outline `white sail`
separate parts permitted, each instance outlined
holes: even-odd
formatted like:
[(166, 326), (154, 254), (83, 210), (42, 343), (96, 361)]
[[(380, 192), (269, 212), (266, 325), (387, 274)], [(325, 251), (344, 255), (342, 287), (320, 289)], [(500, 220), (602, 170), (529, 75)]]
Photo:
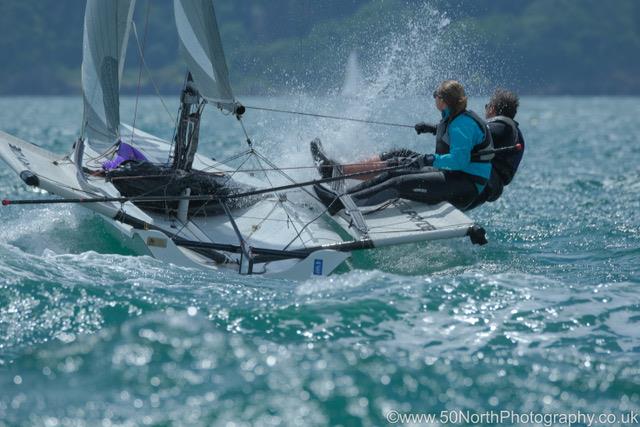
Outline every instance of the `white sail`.
[(180, 42), (182, 54), (201, 95), (207, 100), (228, 111), (234, 112), (238, 104), (235, 101), (230, 84), (227, 65), (220, 36), (212, 0), (174, 0), (174, 14)]
[(83, 136), (90, 146), (97, 152), (103, 152), (117, 141), (119, 133), (120, 118), (119, 103), (119, 91), (130, 27), (135, 4), (135, 0), (88, 0), (86, 5), (84, 26), (82, 76), (82, 86), (84, 102)]

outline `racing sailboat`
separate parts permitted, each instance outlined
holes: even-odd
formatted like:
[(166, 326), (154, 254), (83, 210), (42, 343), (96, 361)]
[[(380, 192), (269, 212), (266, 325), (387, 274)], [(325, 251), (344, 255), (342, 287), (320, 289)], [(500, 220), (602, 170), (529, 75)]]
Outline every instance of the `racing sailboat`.
[[(2, 205), (49, 203), (78, 203), (100, 214), (140, 252), (177, 265), (209, 269), (230, 269), (241, 274), (254, 274), (295, 280), (330, 274), (349, 257), (350, 251), (411, 242), (467, 236), (475, 243), (485, 243), (484, 231), (464, 214), (446, 203), (431, 206), (400, 199), (379, 206), (359, 208), (343, 196), (344, 209), (331, 218), (309, 189), (309, 185), (323, 181), (335, 183), (337, 189), (350, 177), (336, 176), (322, 180), (297, 182), (255, 148), (247, 135), (247, 149), (232, 157), (241, 167), (233, 168), (229, 162), (212, 160), (197, 153), (202, 112), (207, 105), (216, 107), (242, 125), (245, 108), (233, 94), (212, 0), (174, 0), (174, 14), (183, 58), (188, 70), (181, 96), (176, 129), (172, 141), (166, 141), (122, 122), (120, 116), (119, 89), (136, 0), (88, 0), (84, 20), (82, 79), (84, 110), (81, 135), (75, 142), (72, 155), (61, 156), (0, 131), (0, 156), (27, 185), (38, 187), (60, 198), (43, 200), (3, 200)], [(241, 168), (249, 161), (278, 172), (289, 182), (278, 186)]]

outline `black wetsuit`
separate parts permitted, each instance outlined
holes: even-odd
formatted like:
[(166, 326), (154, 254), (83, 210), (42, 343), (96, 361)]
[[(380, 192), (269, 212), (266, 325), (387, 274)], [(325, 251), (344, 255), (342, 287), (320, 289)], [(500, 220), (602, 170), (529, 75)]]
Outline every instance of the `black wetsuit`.
[[(450, 203), (459, 209), (466, 210), (479, 196), (477, 184), (484, 185), (487, 179), (457, 170), (444, 170), (433, 168), (423, 168), (418, 170), (404, 169), (384, 173), (371, 180), (362, 183), (347, 190), (357, 205), (375, 205), (394, 198), (404, 198), (430, 204), (435, 204), (445, 201)], [(441, 120), (436, 137), (436, 154), (449, 154), (448, 126), (457, 116)], [(473, 148), (472, 154), (482, 154), (482, 150), (492, 148), (492, 139), (484, 121), (473, 112), (463, 112), (470, 116), (483, 131), (485, 135), (484, 140)], [(381, 159), (386, 161), (395, 158), (414, 158), (422, 154), (406, 149), (402, 149), (380, 155)], [(481, 160), (473, 161), (489, 162), (493, 155), (483, 155)]]
[(475, 184), (466, 173), (458, 171), (441, 170), (433, 168), (424, 168), (416, 171), (406, 170), (400, 170), (385, 172), (370, 180), (351, 188), (348, 192), (357, 205), (375, 205), (396, 198), (402, 198), (430, 204), (436, 204), (446, 200), (460, 210), (465, 210), (479, 195)]
[(492, 202), (498, 199), (501, 195), (505, 186), (509, 184), (516, 173), (524, 154), (525, 144), (524, 138), (516, 121), (502, 116), (498, 116), (491, 119), (487, 123), (492, 135), (495, 149), (512, 146), (516, 144), (522, 144), (522, 150), (497, 153), (492, 161), (492, 172), (489, 180), (485, 188), (469, 208), (470, 209), (474, 208), (488, 201)]

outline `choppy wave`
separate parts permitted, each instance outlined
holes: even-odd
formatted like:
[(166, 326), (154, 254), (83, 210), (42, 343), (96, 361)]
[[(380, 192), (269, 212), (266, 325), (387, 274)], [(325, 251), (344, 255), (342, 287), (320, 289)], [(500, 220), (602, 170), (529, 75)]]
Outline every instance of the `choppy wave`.
[(214, 424), (293, 425), (378, 424), (387, 410), (432, 411), (461, 408), (480, 411), (493, 408), (555, 412), (596, 411), (627, 411), (637, 407), (639, 368), (635, 362), (640, 346), (640, 308), (636, 282), (615, 282), (586, 286), (515, 271), (495, 274), (475, 268), (436, 275), (405, 277), (373, 270), (357, 271), (326, 279), (295, 284), (234, 277), (166, 266), (152, 259), (89, 252), (76, 255), (28, 255), (13, 247), (2, 247), (3, 269), (12, 280), (0, 287), (2, 333), (0, 368), (4, 386), (0, 391), (0, 417), (7, 422), (62, 425), (110, 423), (117, 425), (205, 425)]
[[(640, 407), (640, 295), (640, 208), (638, 196), (638, 124), (625, 115), (609, 113), (622, 109), (635, 118), (640, 114), (637, 99), (523, 98), (520, 120), (528, 142), (523, 168), (501, 200), (470, 213), (489, 230), (490, 245), (478, 248), (463, 240), (383, 249), (354, 255), (352, 270), (329, 278), (298, 283), (181, 268), (134, 255), (97, 216), (75, 207), (1, 208), (0, 235), (0, 425), (384, 425), (388, 410), (437, 413), (448, 409), (536, 411), (562, 413), (581, 411), (623, 413)], [(43, 113), (37, 125), (13, 117), (8, 108), (0, 117), (0, 126), (59, 152), (67, 151), (74, 128), (57, 135), (52, 129), (61, 118), (52, 111), (40, 112), (42, 99), (19, 99), (27, 109)], [(272, 139), (271, 120), (261, 116), (248, 126), (258, 133), (257, 145), (279, 144), (283, 152), (293, 148), (293, 141)], [(0, 169), (0, 193), (12, 197), (40, 197), (25, 189), (16, 176)], [(60, 113), (79, 116), (81, 103), (73, 98), (52, 100)], [(397, 101), (387, 114), (398, 119), (414, 107), (414, 100)], [(219, 133), (223, 151), (237, 148), (236, 130)], [(384, 144), (425, 144), (413, 136), (398, 135)], [(222, 119), (214, 119), (204, 131), (212, 141), (215, 129), (225, 129)], [(300, 164), (308, 156), (301, 141), (299, 157), (288, 160)], [(282, 118), (281, 129), (297, 124)], [(0, 106), (16, 102), (2, 99)], [(589, 123), (602, 121), (595, 130)]]

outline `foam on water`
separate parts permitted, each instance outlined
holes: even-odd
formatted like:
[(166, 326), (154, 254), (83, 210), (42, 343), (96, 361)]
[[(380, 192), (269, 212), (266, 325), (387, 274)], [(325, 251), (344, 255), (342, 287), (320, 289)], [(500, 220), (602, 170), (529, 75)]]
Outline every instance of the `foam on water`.
[[(179, 268), (129, 253), (97, 217), (79, 208), (2, 208), (0, 257), (0, 420), (8, 425), (193, 424), (327, 425), (344, 424), (381, 425), (386, 410), (427, 411), (462, 408), (473, 410), (506, 409), (554, 412), (597, 411), (625, 412), (639, 407), (637, 354), (640, 350), (640, 299), (637, 295), (640, 238), (635, 140), (640, 129), (624, 115), (612, 116), (594, 133), (586, 125), (620, 105), (631, 114), (640, 114), (636, 99), (524, 99), (520, 119), (529, 145), (521, 172), (501, 199), (470, 214), (488, 228), (491, 244), (480, 249), (462, 241), (421, 244), (354, 254), (357, 271), (300, 284)], [(45, 139), (56, 124), (55, 115), (22, 132), (58, 152), (66, 151), (67, 141)], [(10, 197), (40, 197), (25, 190), (18, 178), (3, 171), (0, 190)], [(221, 120), (209, 125), (207, 132), (223, 142), (225, 151), (237, 141)], [(385, 113), (392, 119), (415, 104), (410, 98)], [(56, 100), (62, 111), (78, 104), (77, 99)], [(579, 117), (566, 114), (574, 103)], [(472, 99), (472, 105), (482, 105), (483, 99)], [(606, 151), (599, 142), (609, 140)]]
[(151, 259), (87, 254), (76, 256), (45, 256), (44, 264), (31, 275), (20, 273), (18, 280), (2, 287), (3, 306), (0, 316), (7, 327), (2, 344), (3, 375), (8, 385), (0, 394), (0, 411), (5, 419), (43, 424), (52, 419), (93, 423), (104, 420), (127, 425), (170, 422), (179, 425), (242, 422), (257, 424), (324, 425), (351, 420), (355, 423), (376, 424), (386, 409), (418, 410), (451, 408), (567, 411), (628, 410), (638, 405), (634, 380), (640, 372), (632, 361), (640, 342), (635, 325), (640, 309), (634, 283), (608, 283), (593, 287), (569, 286), (565, 283), (523, 273), (488, 274), (475, 269), (459, 274), (405, 278), (375, 271), (350, 273), (321, 281), (310, 281), (293, 287), (275, 283), (270, 287), (251, 286), (256, 282), (164, 266)]

